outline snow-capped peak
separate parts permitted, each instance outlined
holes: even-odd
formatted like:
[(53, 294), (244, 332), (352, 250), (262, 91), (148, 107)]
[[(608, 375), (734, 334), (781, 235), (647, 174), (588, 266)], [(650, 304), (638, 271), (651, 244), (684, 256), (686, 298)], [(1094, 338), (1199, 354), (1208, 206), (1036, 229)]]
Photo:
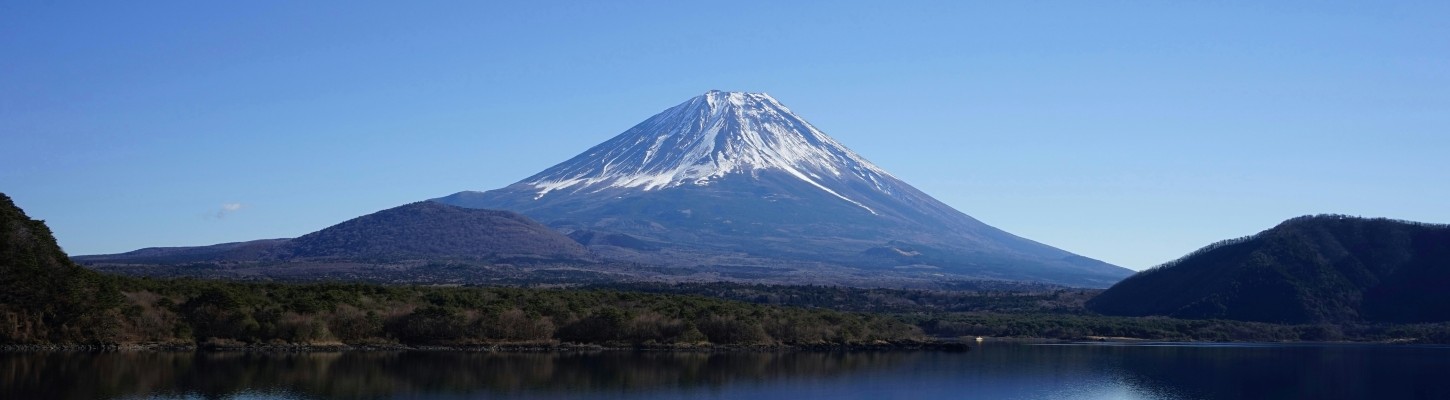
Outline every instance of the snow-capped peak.
[(593, 192), (613, 188), (651, 191), (688, 185), (709, 185), (714, 180), (733, 174), (757, 174), (766, 170), (784, 172), (834, 196), (874, 213), (870, 207), (841, 193), (839, 188), (844, 181), (860, 182), (888, 194), (895, 192), (889, 174), (821, 132), (766, 93), (710, 91), (664, 111), (576, 157), (521, 182), (537, 189), (536, 199), (561, 190)]
[(824, 134), (767, 94), (711, 91), (657, 114), (618, 135), (560, 164), (503, 188), (483, 192), (463, 191), (435, 200), (458, 206), (516, 211), (563, 231), (582, 235), (617, 235), (617, 240), (590, 241), (590, 249), (614, 260), (694, 268), (708, 276), (726, 276), (730, 265), (780, 265), (791, 280), (806, 279), (812, 283), (829, 267), (872, 267), (871, 272), (851, 273), (849, 280), (891, 269), (911, 276), (912, 282), (956, 275), (990, 279), (1046, 280), (1077, 285), (1104, 285), (1126, 275), (1126, 270), (1075, 255), (990, 227), (897, 179)]

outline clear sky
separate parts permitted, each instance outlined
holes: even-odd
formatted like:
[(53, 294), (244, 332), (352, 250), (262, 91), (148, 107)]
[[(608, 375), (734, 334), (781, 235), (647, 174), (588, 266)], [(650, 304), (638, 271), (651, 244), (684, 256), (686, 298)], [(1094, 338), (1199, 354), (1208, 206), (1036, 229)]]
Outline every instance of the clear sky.
[(1450, 223), (1450, 1), (1285, 1), (717, 2), (549, 1), (425, 2), (0, 2), (0, 187), (33, 217), (47, 221), (68, 253), (81, 254), (295, 236), (377, 210), (460, 191), (499, 188), (569, 158), (666, 108), (711, 89), (768, 92), (825, 132), (909, 183), (980, 220), (1019, 235), (1132, 269), (1147, 268), (1215, 241), (1255, 233), (1293, 216), (1334, 213)]

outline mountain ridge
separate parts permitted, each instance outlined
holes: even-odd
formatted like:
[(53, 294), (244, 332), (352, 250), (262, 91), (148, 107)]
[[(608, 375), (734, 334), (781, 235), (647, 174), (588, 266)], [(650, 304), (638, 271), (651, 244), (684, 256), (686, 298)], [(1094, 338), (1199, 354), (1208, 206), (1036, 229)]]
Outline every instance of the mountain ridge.
[(1214, 318), (1289, 323), (1360, 322), (1433, 322), (1450, 320), (1450, 293), (1442, 290), (1450, 285), (1450, 226), (1379, 218), (1370, 219), (1337, 215), (1314, 215), (1290, 219), (1255, 235), (1219, 242), (1172, 261), (1129, 277), (1086, 303), (1089, 309), (1106, 314), (1134, 316), (1159, 315), (1184, 318)]
[(236, 261), (282, 261), (316, 259), (384, 260), (463, 258), (468, 259), (532, 258), (543, 260), (588, 260), (593, 257), (582, 245), (519, 214), (507, 211), (460, 208), (430, 201), (421, 201), (379, 211), (345, 221), (296, 238), (268, 239), (203, 246), (146, 248), (120, 254), (76, 256), (72, 259), (83, 262), (118, 263), (173, 263)]
[[(565, 232), (584, 230), (617, 233), (698, 253), (699, 258), (728, 252), (756, 262), (771, 259), (826, 262), (874, 269), (917, 268), (925, 261), (929, 270), (959, 278), (1025, 280), (1104, 287), (1131, 273), (1127, 270), (1055, 248), (994, 228), (933, 198), (893, 176), (819, 130), (767, 94), (711, 91), (669, 108), (559, 164), (503, 188), (483, 192), (463, 191), (433, 200), (456, 206), (514, 210)], [(889, 258), (862, 256), (868, 250), (894, 240), (908, 242), (938, 257), (922, 257), (905, 266)], [(680, 263), (648, 254), (631, 261)]]

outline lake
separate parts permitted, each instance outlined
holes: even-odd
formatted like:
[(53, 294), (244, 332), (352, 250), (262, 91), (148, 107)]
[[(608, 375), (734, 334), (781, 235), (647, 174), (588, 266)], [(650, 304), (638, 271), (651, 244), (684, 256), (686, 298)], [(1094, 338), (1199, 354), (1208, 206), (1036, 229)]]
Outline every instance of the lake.
[(967, 352), (657, 352), (609, 351), (584, 353), (375, 352), (307, 353), (72, 352), (0, 353), (0, 399), (210, 399), (417, 398), (426, 399), (515, 398), (533, 399), (634, 398), (861, 399), (1125, 399), (1450, 398), (1450, 347), (1371, 345), (1137, 344), (1032, 345), (988, 342)]

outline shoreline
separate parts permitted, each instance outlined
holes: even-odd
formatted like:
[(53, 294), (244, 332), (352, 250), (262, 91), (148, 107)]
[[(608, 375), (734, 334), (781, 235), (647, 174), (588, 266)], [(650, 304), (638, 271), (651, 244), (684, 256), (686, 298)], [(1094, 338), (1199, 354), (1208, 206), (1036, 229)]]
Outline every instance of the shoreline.
[(347, 344), (259, 344), (225, 345), (158, 343), (151, 344), (61, 345), (0, 345), (0, 353), (53, 352), (125, 352), (129, 351), (170, 352), (245, 352), (278, 353), (377, 352), (420, 351), (486, 353), (490, 352), (509, 353), (563, 353), (609, 351), (748, 352), (793, 351), (927, 351), (960, 352), (968, 351), (974, 347), (965, 341), (908, 340), (902, 341), (844, 344), (786, 344), (730, 345), (699, 344), (685, 345), (609, 345), (587, 344), (485, 344), (463, 345)]
[(358, 344), (244, 344), (230, 345), (166, 343), (86, 345), (69, 344), (61, 345), (0, 345), (0, 353), (88, 352), (93, 353), (118, 352), (281, 353), (392, 352), (522, 353), (572, 353), (633, 351), (642, 352), (787, 352), (792, 351), (821, 352), (921, 351), (944, 352), (966, 352), (985, 345), (1171, 345), (1197, 346), (1206, 345), (1234, 346), (1239, 345), (1298, 346), (1337, 345), (1371, 345), (1394, 346), (1434, 345), (1402, 341), (1296, 341), (1274, 342), (1250, 341), (1177, 341), (1114, 337), (1073, 340), (1052, 338), (985, 337), (983, 341), (975, 341), (970, 338), (931, 340), (882, 341), (871, 343), (835, 344), (779, 344), (733, 345), (698, 344), (668, 345), (615, 345), (552, 343), (510, 343), (454, 345)]

